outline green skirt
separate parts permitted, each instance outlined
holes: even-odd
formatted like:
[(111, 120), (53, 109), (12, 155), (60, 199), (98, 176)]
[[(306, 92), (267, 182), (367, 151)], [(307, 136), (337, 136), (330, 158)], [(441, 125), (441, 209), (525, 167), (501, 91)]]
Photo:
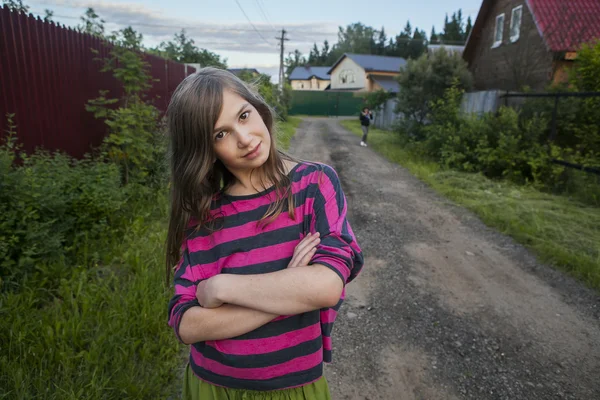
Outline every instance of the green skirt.
[(260, 391), (226, 388), (213, 385), (198, 378), (193, 372), (188, 364), (186, 368), (184, 380), (183, 395), (183, 400), (331, 400), (328, 385), (324, 376), (316, 382), (297, 388), (269, 391)]

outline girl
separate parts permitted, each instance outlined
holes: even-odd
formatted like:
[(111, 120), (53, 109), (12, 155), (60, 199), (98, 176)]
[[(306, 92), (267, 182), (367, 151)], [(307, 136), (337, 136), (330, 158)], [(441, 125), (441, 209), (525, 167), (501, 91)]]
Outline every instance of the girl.
[(186, 368), (183, 393), (185, 399), (329, 399), (329, 391), (323, 373), (323, 362), (331, 362), (331, 329), (344, 295), (344, 288), (359, 272), (363, 264), (363, 257), (346, 217), (346, 201), (336, 173), (327, 165), (296, 161), (276, 149), (272, 112), (263, 99), (229, 71), (205, 68), (183, 80), (173, 95), (168, 110), (168, 125), (170, 133), (172, 195), (167, 247), (168, 274), (174, 266), (175, 293), (169, 305), (169, 323), (180, 341), (190, 346), (189, 363)]

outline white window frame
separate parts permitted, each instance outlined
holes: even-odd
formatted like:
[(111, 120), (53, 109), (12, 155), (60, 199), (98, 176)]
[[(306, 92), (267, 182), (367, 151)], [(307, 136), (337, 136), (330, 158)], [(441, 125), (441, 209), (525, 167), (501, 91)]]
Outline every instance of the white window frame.
[[(495, 26), (493, 39), (494, 41), (492, 47), (493, 48), (499, 47), (502, 44), (504, 31), (505, 18), (505, 14), (503, 13), (496, 16), (496, 22)], [(499, 25), (501, 28), (500, 35), (500, 40), (496, 40), (498, 29)], [(500, 26), (499, 23), (500, 18), (502, 20), (501, 24)]]
[[(512, 9), (511, 20), (509, 35), (510, 33), (510, 39), (511, 43), (515, 43), (519, 39), (523, 16), (523, 6), (521, 5)], [(513, 35), (513, 31), (515, 20), (515, 13), (520, 10), (520, 16), (518, 29), (515, 35)]]

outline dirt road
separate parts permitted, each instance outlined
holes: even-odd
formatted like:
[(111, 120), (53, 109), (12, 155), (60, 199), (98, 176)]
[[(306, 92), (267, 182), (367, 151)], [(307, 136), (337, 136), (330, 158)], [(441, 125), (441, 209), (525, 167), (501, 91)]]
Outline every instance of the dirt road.
[(348, 296), (334, 329), (334, 363), (325, 370), (335, 399), (600, 399), (600, 296), (560, 273), (537, 262), (531, 254), (508, 238), (485, 227), (475, 216), (440, 197), (402, 168), (387, 161), (370, 149), (358, 146), (359, 139), (341, 127), (335, 119), (316, 118), (303, 121), (292, 141), (291, 153), (299, 157), (332, 165), (338, 172), (348, 199), (350, 221), (366, 256), (364, 272), (348, 288)]

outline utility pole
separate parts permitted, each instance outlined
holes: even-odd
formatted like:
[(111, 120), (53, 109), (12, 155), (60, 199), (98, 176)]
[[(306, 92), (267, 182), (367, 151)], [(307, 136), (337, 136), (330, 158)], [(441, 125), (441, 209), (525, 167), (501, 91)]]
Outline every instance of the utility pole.
[(290, 40), (284, 36), (288, 33), (285, 29), (281, 29), (281, 37), (276, 37), (276, 39), (280, 41), (280, 61), (279, 78), (279, 82), (281, 93), (283, 92), (284, 82), (285, 78), (284, 67), (284, 42)]

